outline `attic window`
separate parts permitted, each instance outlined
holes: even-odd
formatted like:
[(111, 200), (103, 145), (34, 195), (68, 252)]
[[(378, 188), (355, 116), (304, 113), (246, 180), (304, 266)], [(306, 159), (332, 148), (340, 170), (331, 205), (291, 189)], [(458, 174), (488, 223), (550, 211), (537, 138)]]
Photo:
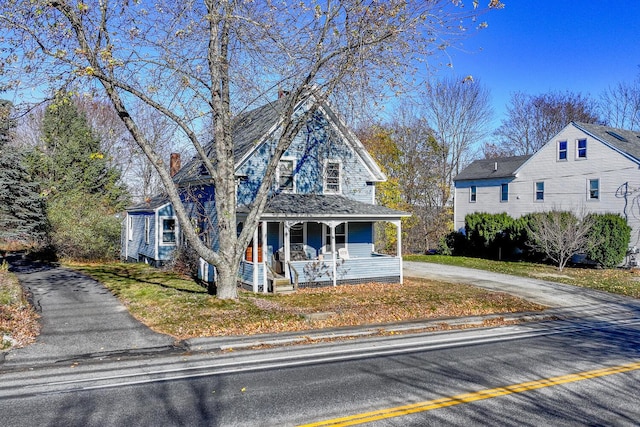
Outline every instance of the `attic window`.
[(625, 137), (613, 131), (606, 131), (606, 133), (622, 142), (629, 142)]

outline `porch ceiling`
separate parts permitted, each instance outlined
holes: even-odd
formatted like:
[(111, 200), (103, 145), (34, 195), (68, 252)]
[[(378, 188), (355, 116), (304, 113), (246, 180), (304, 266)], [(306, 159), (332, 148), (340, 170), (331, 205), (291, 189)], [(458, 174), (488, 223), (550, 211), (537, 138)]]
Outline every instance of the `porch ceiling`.
[[(368, 221), (389, 220), (398, 220), (403, 217), (411, 216), (409, 213), (377, 205), (373, 205), (350, 199), (340, 195), (296, 194), (288, 194), (282, 193), (273, 197), (268, 203), (262, 216), (262, 220), (297, 219), (311, 220), (316, 219), (323, 220), (334, 219)], [(239, 209), (240, 213), (244, 209)]]

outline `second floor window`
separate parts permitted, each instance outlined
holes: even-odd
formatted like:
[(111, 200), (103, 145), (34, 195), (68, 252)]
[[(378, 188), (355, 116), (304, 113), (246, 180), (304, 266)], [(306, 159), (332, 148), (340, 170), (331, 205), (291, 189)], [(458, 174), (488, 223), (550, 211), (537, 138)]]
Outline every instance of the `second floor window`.
[(587, 140), (585, 139), (579, 139), (577, 142), (577, 158), (587, 158)]
[(278, 165), (277, 177), (278, 183), (278, 190), (289, 193), (295, 192), (294, 179), (294, 174), (295, 164), (294, 160), (286, 159), (281, 159)]
[(558, 141), (558, 160), (566, 160), (567, 158), (567, 141)]
[(341, 166), (339, 162), (335, 161), (328, 161), (325, 163), (324, 178), (324, 193), (340, 193), (341, 187)]
[(501, 202), (507, 202), (508, 200), (508, 184), (504, 183), (506, 184), (501, 184)]
[(475, 186), (471, 186), (470, 189), (470, 202), (474, 203), (475, 202), (477, 201), (477, 187)]

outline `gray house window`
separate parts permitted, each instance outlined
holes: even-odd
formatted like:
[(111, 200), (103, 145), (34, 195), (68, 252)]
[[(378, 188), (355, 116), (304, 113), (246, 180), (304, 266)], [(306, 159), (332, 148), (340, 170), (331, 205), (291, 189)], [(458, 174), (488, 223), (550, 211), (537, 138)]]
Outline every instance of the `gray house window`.
[(470, 189), (470, 202), (475, 203), (477, 200), (477, 187), (475, 186), (471, 186)]
[(536, 182), (535, 185), (535, 200), (538, 201), (544, 201), (544, 182)]
[(340, 193), (341, 187), (341, 166), (340, 162), (336, 161), (325, 161), (324, 180), (324, 193), (331, 193), (335, 194)]
[(278, 177), (278, 189), (284, 192), (291, 193), (295, 193), (294, 179), (295, 161), (291, 159), (283, 159), (279, 161), (277, 173)]
[(582, 159), (586, 159), (587, 157), (587, 140), (585, 139), (581, 139), (577, 140), (577, 158)]
[(598, 200), (599, 198), (599, 179), (590, 179), (589, 182), (589, 194), (588, 196), (589, 200)]
[(567, 160), (567, 141), (558, 141), (558, 160)]
[(169, 245), (174, 245), (176, 242), (176, 220), (172, 218), (162, 218), (162, 244)]
[(508, 184), (504, 183), (506, 184), (501, 184), (501, 202), (507, 202), (508, 200)]

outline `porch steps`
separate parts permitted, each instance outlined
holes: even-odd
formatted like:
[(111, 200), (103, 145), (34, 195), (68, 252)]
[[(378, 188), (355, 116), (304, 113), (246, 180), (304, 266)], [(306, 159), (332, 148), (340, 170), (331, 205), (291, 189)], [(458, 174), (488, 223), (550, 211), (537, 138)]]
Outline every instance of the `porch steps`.
[(279, 276), (281, 277), (274, 277), (272, 280), (273, 294), (284, 294), (293, 293), (295, 290), (293, 285), (290, 280), (285, 277)]

